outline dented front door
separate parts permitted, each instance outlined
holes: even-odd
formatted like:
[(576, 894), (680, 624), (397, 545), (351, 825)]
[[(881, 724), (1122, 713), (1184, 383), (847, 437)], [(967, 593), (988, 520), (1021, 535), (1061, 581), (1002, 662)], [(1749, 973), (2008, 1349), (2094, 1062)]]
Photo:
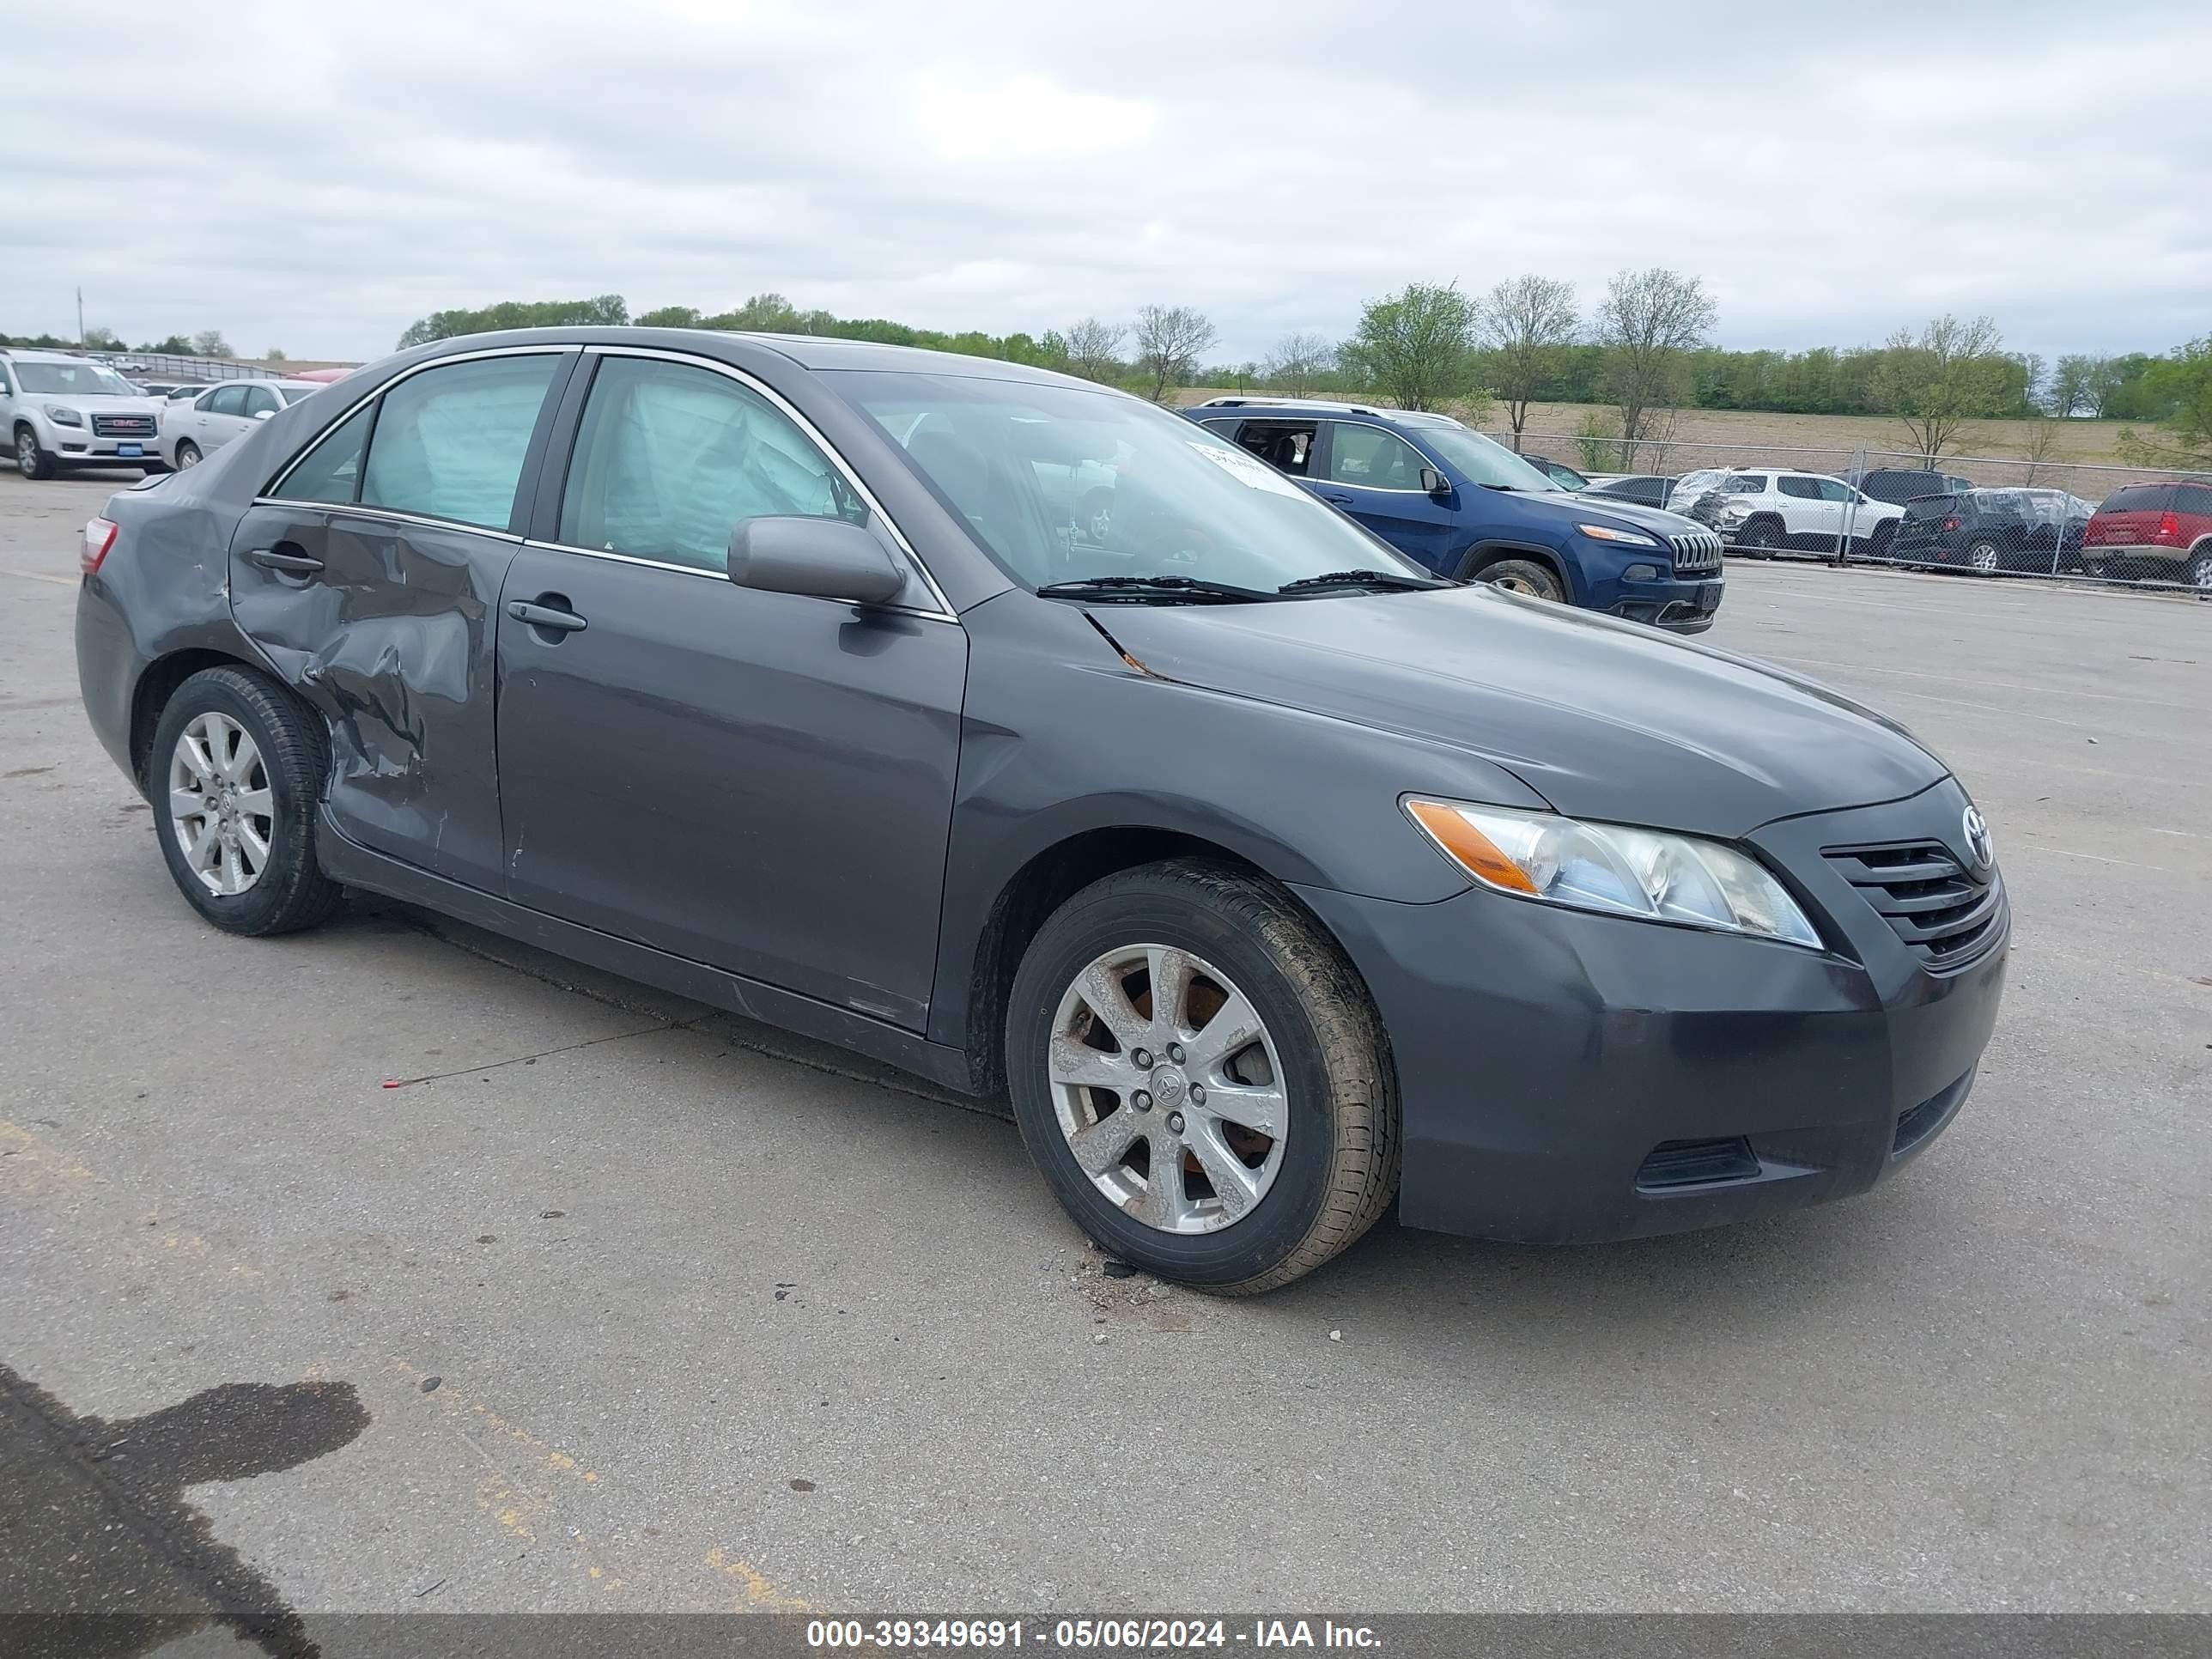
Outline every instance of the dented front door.
[(328, 806), (337, 829), (356, 842), (488, 891), (501, 891), (502, 856), (495, 756), (494, 691), (496, 602), (519, 542), (510, 536), (348, 507), (303, 502), (262, 502), (247, 511), (233, 542), (230, 571), (234, 615), (283, 678), (329, 718), (333, 749)]

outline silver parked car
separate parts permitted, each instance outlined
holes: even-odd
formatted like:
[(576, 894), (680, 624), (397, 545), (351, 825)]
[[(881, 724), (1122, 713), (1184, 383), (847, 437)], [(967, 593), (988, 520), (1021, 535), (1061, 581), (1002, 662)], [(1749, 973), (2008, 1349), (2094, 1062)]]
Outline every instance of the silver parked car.
[(206, 388), (187, 403), (172, 403), (163, 418), (161, 442), (162, 457), (173, 469), (183, 470), (198, 465), (208, 453), (247, 432), (280, 410), (323, 388), (321, 383), (283, 380), (240, 380)]

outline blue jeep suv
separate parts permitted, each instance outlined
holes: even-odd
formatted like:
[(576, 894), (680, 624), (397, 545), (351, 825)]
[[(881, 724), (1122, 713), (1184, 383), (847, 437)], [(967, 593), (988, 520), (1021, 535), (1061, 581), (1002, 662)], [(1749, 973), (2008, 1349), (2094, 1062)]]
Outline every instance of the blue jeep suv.
[(1236, 442), (1357, 520), (1409, 556), (1446, 576), (1481, 580), (1686, 634), (1710, 628), (1723, 596), (1722, 545), (1717, 533), (1686, 517), (1622, 501), (1568, 492), (1508, 449), (1446, 416), (1322, 401), (1224, 397), (1182, 410), (1185, 416)]

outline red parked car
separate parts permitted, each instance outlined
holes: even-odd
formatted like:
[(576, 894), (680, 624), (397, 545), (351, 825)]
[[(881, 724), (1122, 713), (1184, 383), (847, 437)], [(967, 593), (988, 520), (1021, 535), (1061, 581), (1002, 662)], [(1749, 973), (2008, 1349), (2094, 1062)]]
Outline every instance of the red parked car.
[(2127, 483), (2112, 493), (2090, 519), (2083, 532), (2081, 557), (2090, 574), (2179, 581), (2205, 592), (2212, 592), (2212, 484), (2164, 481)]

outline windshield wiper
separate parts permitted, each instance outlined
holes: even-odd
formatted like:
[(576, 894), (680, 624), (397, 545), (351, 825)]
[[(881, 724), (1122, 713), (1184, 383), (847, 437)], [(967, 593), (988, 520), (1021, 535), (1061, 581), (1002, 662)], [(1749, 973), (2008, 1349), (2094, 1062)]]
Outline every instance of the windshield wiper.
[(1297, 580), (1278, 587), (1278, 593), (1289, 594), (1334, 588), (1393, 591), (1425, 589), (1455, 586), (1437, 579), (1418, 577), (1401, 573), (1363, 568), (1335, 572)]
[(1154, 599), (1220, 602), (1248, 602), (1271, 599), (1276, 596), (1261, 591), (1193, 578), (1176, 576), (1109, 575), (1048, 583), (1035, 590), (1040, 596), (1097, 599), (1107, 602), (1141, 603)]

